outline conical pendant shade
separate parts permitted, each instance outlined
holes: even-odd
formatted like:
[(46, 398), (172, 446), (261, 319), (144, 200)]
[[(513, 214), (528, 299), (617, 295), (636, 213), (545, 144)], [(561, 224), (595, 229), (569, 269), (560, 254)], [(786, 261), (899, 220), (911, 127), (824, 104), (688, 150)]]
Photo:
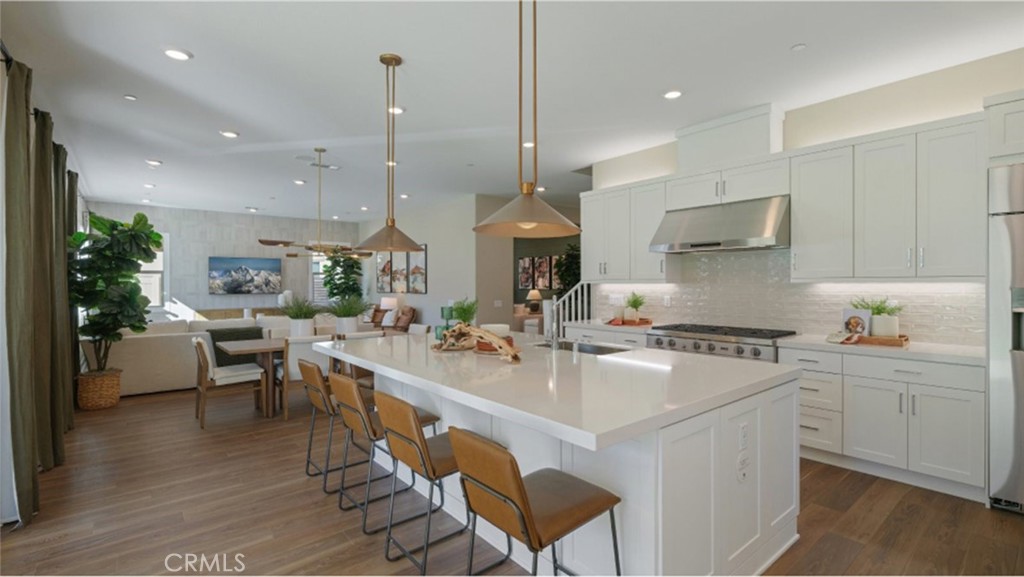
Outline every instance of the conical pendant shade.
[(395, 226), (393, 222), (387, 224), (381, 229), (369, 237), (355, 248), (356, 251), (369, 251), (380, 252), (384, 251), (401, 252), (420, 252), (425, 249)]
[(581, 229), (541, 199), (532, 194), (518, 194), (520, 195), (473, 228), (475, 232), (494, 236), (528, 238), (550, 238), (570, 236), (580, 234)]

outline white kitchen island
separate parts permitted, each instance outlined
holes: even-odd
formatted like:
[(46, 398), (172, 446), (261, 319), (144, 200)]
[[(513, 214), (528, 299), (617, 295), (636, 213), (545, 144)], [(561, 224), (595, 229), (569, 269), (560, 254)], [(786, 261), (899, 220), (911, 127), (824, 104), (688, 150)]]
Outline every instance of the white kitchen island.
[[(318, 351), (376, 372), (376, 387), (441, 416), (440, 431), (453, 424), (483, 434), (510, 448), (524, 473), (545, 467), (558, 468), (605, 487), (623, 498), (616, 512), (624, 573), (631, 574), (751, 574), (761, 572), (797, 539), (796, 520), (799, 509), (798, 438), (797, 432), (799, 368), (746, 360), (643, 349), (601, 356), (537, 347), (539, 336), (513, 333), (523, 359), (518, 365), (473, 352), (434, 352), (432, 336), (412, 335), (315, 344)], [(612, 574), (614, 569), (608, 520), (605, 515), (563, 540), (560, 561), (581, 574)], [(466, 515), (458, 482), (453, 478), (445, 485), (446, 509), (459, 520)], [(481, 520), (477, 533), (503, 551), (505, 536)], [(512, 559), (528, 569), (531, 555), (518, 541)], [(550, 571), (550, 559), (539, 568)]]

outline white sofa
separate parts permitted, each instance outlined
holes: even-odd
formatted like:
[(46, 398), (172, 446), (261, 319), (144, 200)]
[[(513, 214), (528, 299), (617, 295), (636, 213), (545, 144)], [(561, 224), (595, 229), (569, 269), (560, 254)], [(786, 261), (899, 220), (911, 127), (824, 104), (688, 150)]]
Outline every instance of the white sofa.
[[(224, 319), (226, 320), (196, 321), (179, 320), (151, 323), (143, 333), (134, 333), (127, 331), (123, 339), (112, 346), (107, 367), (121, 369), (121, 396), (195, 388), (197, 373), (197, 358), (191, 339), (198, 336), (206, 339), (212, 351), (213, 345), (207, 330), (214, 329), (263, 326), (265, 335), (269, 332), (267, 327), (253, 319)], [(84, 339), (80, 345), (90, 365), (94, 367), (95, 355), (92, 345)], [(274, 325), (279, 317), (267, 317), (266, 325)]]

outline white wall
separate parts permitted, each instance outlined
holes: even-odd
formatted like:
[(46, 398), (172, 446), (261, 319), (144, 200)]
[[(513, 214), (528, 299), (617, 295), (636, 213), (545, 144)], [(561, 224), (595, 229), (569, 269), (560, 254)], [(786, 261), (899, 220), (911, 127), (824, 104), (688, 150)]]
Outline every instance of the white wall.
[[(648, 298), (640, 313), (657, 323), (686, 322), (787, 329), (809, 334), (826, 334), (840, 330), (842, 310), (855, 296), (888, 297), (906, 306), (901, 315), (901, 332), (909, 335), (912, 341), (984, 346), (986, 329), (985, 286), (982, 281), (966, 282), (790, 283), (790, 252), (784, 249), (715, 254), (669, 255), (669, 271), (675, 284), (597, 284), (594, 312), (596, 318), (607, 319), (613, 317), (616, 307), (609, 301), (616, 296), (625, 296), (634, 291)], [(670, 307), (663, 304), (665, 296), (671, 299)]]
[(592, 168), (592, 186), (595, 190), (662, 176), (672, 175), (677, 169), (677, 149), (675, 140), (668, 143), (622, 156), (595, 163)]
[[(476, 238), (476, 290), (479, 301), (479, 307), (477, 319), (479, 323), (512, 323), (514, 297), (514, 279), (512, 263), (514, 259), (514, 239), (482, 235), (474, 233)], [(470, 228), (485, 219), (508, 203), (510, 199), (490, 196), (477, 196), (475, 219)]]
[[(287, 218), (158, 207), (97, 202), (89, 202), (89, 209), (100, 215), (126, 221), (139, 212), (145, 213), (158, 232), (165, 234), (167, 258), (165, 274), (169, 279), (169, 299), (176, 299), (192, 309), (244, 308), (277, 306), (277, 295), (210, 295), (208, 291), (208, 257), (215, 256), (282, 258), (283, 287), (298, 295), (310, 296), (310, 263), (308, 258), (285, 258), (285, 253), (292, 249), (264, 246), (256, 242), (258, 238), (288, 239), (305, 241), (316, 240), (316, 220)], [(357, 242), (358, 224), (326, 220), (322, 225), (323, 242)]]

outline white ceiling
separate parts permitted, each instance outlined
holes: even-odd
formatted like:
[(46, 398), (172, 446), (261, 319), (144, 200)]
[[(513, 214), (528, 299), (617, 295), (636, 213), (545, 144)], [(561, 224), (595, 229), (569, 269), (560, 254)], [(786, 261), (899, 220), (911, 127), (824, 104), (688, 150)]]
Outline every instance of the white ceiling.
[[(516, 189), (516, 4), (512, 2), (314, 2), (310, 3), (2, 2), (2, 38), (15, 57), (34, 68), (33, 104), (54, 114), (56, 140), (67, 145), (88, 199), (136, 203), (147, 197), (156, 205), (238, 212), (255, 205), (263, 214), (299, 217), (315, 216), (315, 170), (297, 159), (319, 145), (328, 148), (326, 160), (342, 168), (324, 174), (325, 215), (360, 221), (385, 215), (384, 68), (377, 59), (380, 52), (398, 52), (406, 61), (398, 70), (397, 100), (408, 112), (398, 118), (396, 191), (412, 197), (398, 202), (398, 220), (415, 217), (415, 208), (465, 193), (513, 195)], [(1024, 2), (730, 3), (545, 1), (539, 8), (540, 181), (552, 203), (573, 203), (577, 192), (589, 189), (589, 177), (572, 172), (605, 159), (671, 141), (676, 128), (767, 102), (791, 109), (1024, 46)], [(162, 54), (170, 46), (187, 50), (196, 56), (189, 62), (173, 61)], [(672, 88), (687, 92), (672, 102), (660, 96)], [(222, 129), (237, 130), (242, 137), (230, 141), (217, 134)], [(164, 160), (162, 168), (148, 169), (145, 158)], [(807, 43), (806, 51), (790, 51), (795, 43)], [(304, 188), (292, 184), (293, 178), (310, 181)], [(135, 103), (122, 99), (125, 93), (139, 96)]]

